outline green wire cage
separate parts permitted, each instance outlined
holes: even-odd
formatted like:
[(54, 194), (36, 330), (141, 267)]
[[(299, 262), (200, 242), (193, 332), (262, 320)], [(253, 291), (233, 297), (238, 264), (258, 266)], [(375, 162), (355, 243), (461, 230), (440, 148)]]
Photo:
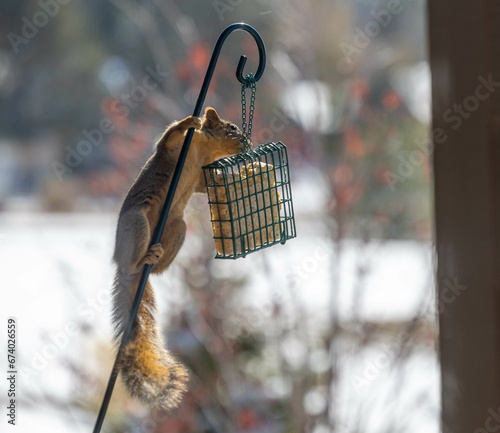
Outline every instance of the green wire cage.
[(217, 254), (215, 258), (226, 259), (234, 259), (244, 257), (248, 254), (279, 243), (284, 244), (287, 240), (296, 236), (296, 231), (291, 192), (287, 152), (283, 142), (270, 142), (244, 153), (218, 160), (203, 167), (211, 213), (211, 218)]

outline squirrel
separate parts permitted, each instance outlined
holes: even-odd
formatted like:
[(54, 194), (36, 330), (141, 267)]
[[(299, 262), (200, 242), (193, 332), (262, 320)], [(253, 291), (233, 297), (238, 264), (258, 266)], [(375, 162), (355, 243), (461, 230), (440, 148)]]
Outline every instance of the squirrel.
[[(202, 117), (190, 116), (169, 126), (157, 142), (155, 151), (146, 163), (128, 192), (120, 211), (117, 225), (115, 248), (113, 258), (116, 265), (116, 273), (113, 288), (113, 320), (115, 327), (115, 343), (119, 342), (127, 322), (144, 265), (152, 265), (151, 273), (156, 274), (164, 272), (175, 258), (185, 239), (186, 225), (183, 219), (184, 210), (192, 192), (203, 192), (205, 188), (205, 179), (202, 167), (221, 157), (243, 152), (242, 134), (236, 125), (221, 119), (213, 108), (208, 107)], [(171, 409), (177, 407), (187, 387), (188, 373), (185, 367), (171, 355), (164, 346), (155, 316), (156, 304), (152, 286), (147, 282), (131, 336), (123, 349), (118, 362), (119, 370), (129, 392), (154, 408)], [(150, 246), (152, 236), (158, 222), (160, 214), (186, 133), (189, 128), (195, 129), (190, 147), (160, 242)]]

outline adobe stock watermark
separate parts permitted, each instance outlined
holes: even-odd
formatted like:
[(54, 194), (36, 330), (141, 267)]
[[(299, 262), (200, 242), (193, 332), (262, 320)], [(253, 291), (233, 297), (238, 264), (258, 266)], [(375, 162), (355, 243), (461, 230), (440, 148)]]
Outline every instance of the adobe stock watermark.
[(485, 419), (484, 426), (479, 428), (475, 429), (473, 433), (491, 433), (500, 431), (500, 406), (496, 411), (491, 408), (487, 410), (488, 417)]
[(290, 122), (290, 121), (284, 113), (276, 108), (272, 109), (272, 115), (270, 119), (268, 125), (270, 126), (261, 128), (255, 135), (255, 137), (258, 143), (270, 142), (274, 140), (275, 134), (282, 132)]
[(385, 369), (389, 367), (391, 363), (395, 360), (401, 351), (408, 335), (409, 334), (403, 334), (394, 345), (385, 345), (377, 350), (376, 354), (370, 358), (370, 360), (365, 363), (362, 373), (355, 375), (351, 378), (351, 383), (358, 394), (370, 386), (372, 382), (376, 380)]
[(283, 293), (275, 293), (271, 300), (261, 302), (257, 305), (244, 309), (243, 315), (226, 320), (222, 337), (228, 348), (232, 348), (231, 340), (243, 339), (251, 335), (254, 331), (263, 327), (266, 323), (266, 318), (271, 315), (274, 309), (274, 305), (278, 304), (283, 298)]
[[(253, 330), (261, 328), (266, 322), (266, 317), (271, 316), (275, 306), (284, 300), (284, 293), (276, 292), (270, 300), (261, 302), (250, 310), (250, 314), (238, 318), (227, 323), (224, 330), (224, 339), (235, 339), (239, 337), (244, 337), (251, 334)], [(307, 280), (309, 276), (318, 270), (321, 263), (329, 259), (333, 253), (334, 248), (325, 242), (321, 242), (316, 247), (312, 253), (301, 261), (298, 265), (287, 271), (282, 274), (280, 279), (286, 282), (288, 286)]]
[(439, 293), (437, 301), (437, 310), (438, 314), (442, 314), (445, 310), (446, 306), (454, 302), (461, 294), (464, 291), (469, 287), (459, 283), (457, 278), (454, 278), (453, 282), (446, 278), (438, 293)]
[[(346, 61), (351, 62), (353, 61), (353, 57), (358, 55), (369, 46), (372, 40), (378, 36), (379, 36), (383, 29), (389, 25), (395, 15), (399, 15), (404, 10), (404, 6), (400, 0), (389, 0), (385, 8), (383, 8), (377, 11), (371, 11), (370, 14), (373, 17), (362, 27), (358, 26), (354, 26), (352, 37), (350, 38), (350, 42), (340, 42), (339, 46), (343, 54)], [(412, 0), (406, 0), (410, 2)]]
[(281, 277), (291, 285), (297, 284), (308, 279), (311, 275), (318, 271), (321, 263), (331, 258), (334, 252), (334, 247), (324, 242), (320, 242), (316, 247), (311, 255), (305, 258), (297, 265), (290, 270), (289, 270)]
[[(239, 5), (243, 4), (243, 0), (212, 0), (212, 5), (218, 16), (220, 21), (224, 21), (226, 14), (234, 11)], [(273, 12), (269, 8), (269, 2), (262, 0), (256, 1), (263, 4), (261, 5), (267, 9), (259, 13), (262, 15), (267, 14)], [(292, 5), (289, 6), (292, 7)]]
[[(391, 191), (395, 191), (395, 186), (399, 183), (404, 182), (413, 175), (416, 169), (422, 165), (432, 154), (434, 150), (434, 144), (442, 144), (448, 139), (448, 135), (443, 128), (434, 128), (430, 138), (419, 140), (415, 140), (416, 149), (411, 151), (405, 156), (400, 152), (396, 157), (399, 161), (396, 173), (392, 171), (385, 173), (385, 180)], [(468, 95), (461, 103), (456, 103), (450, 108), (444, 111), (443, 116), (444, 123), (448, 124), (452, 130), (457, 130), (463, 123), (467, 119), (479, 108), (481, 101), (487, 100), (496, 90), (500, 85), (500, 81), (494, 81), (490, 73), (487, 78), (481, 76), (477, 77), (478, 83), (472, 95)]]
[[(81, 164), (84, 158), (90, 155), (95, 147), (101, 145), (106, 135), (114, 132), (116, 128), (111, 118), (106, 116), (101, 119), (97, 128), (88, 130), (84, 129), (81, 133), (84, 139), (80, 140), (74, 148), (68, 145), (65, 147), (66, 155), (64, 159), (64, 163), (57, 161), (52, 161), (51, 166), (58, 180), (62, 181), (65, 174), (70, 173)], [(139, 103), (147, 99), (149, 93), (157, 88), (165, 79), (170, 73), (162, 71), (157, 64), (155, 69), (148, 66), (144, 69), (148, 72), (143, 78), (139, 84), (134, 85), (129, 95), (124, 95), (119, 99), (112, 102), (111, 109), (113, 114), (122, 119), (127, 117), (132, 109), (136, 108)]]
[(212, 4), (221, 22), (222, 21), (224, 20), (224, 15), (227, 13), (233, 12), (237, 6), (241, 5), (243, 2), (243, 0), (224, 0), (226, 1), (218, 0), (213, 0)]
[(37, 35), (40, 29), (44, 27), (49, 23), (50, 19), (55, 17), (60, 12), (60, 6), (68, 3), (72, 0), (38, 0), (38, 6), (39, 8), (29, 20), (25, 15), (21, 20), (22, 24), (21, 26), (20, 34), (10, 32), (6, 35), (16, 55), (20, 52), (20, 46), (27, 44)]
[[(23, 380), (28, 381), (37, 376), (59, 355), (66, 349), (71, 339), (76, 337), (81, 334), (82, 330), (78, 325), (77, 321), (71, 321), (61, 330), (50, 335), (50, 342), (44, 344), (40, 350), (32, 351), (33, 355), (29, 366), (24, 366), (20, 369), (20, 373)], [(94, 297), (88, 299), (77, 307), (76, 314), (80, 319), (89, 322), (95, 318), (96, 314), (101, 312), (105, 306), (110, 304), (111, 296), (108, 290), (102, 290)]]
[[(404, 348), (404, 346), (411, 337), (411, 332), (408, 328), (392, 345), (385, 345), (377, 349), (376, 354), (370, 357), (370, 360), (366, 362), (361, 374), (354, 375), (351, 380), (352, 384), (358, 393), (362, 392), (365, 389), (375, 380), (379, 377), (383, 370), (389, 367), (391, 363), (395, 361)], [(453, 281), (447, 278), (444, 281), (437, 300), (437, 310), (439, 314), (442, 314), (446, 306), (454, 302), (469, 286), (458, 283), (458, 278), (454, 277)], [(427, 316), (433, 309), (430, 308), (419, 318), (425, 321), (432, 321), (436, 318)]]
[(162, 423), (166, 421), (169, 416), (169, 413), (165, 411), (148, 411), (148, 415), (140, 420), (140, 425), (137, 425), (138, 430), (137, 431), (141, 433), (151, 433), (156, 432), (158, 428)]
[[(213, 0), (212, 5), (220, 21), (224, 21), (226, 14), (234, 12), (237, 7), (243, 4), (243, 0)], [(295, 4), (288, 2), (286, 5), (287, 14), (277, 13), (276, 16), (286, 27), (293, 27), (295, 21), (291, 19), (291, 15), (298, 15), (300, 12)], [(274, 9), (272, 5), (273, 1), (263, 0), (257, 0), (256, 3), (260, 3), (262, 8), (258, 15), (266, 15), (272, 13)], [(283, 3), (278, 1), (274, 0), (274, 3)]]
[(393, 344), (385, 344), (381, 347), (377, 348), (375, 355), (370, 357), (365, 363), (362, 373), (353, 376), (351, 382), (357, 393), (360, 393), (368, 387), (380, 376), (385, 369), (386, 369), (399, 357), (408, 341), (412, 336), (413, 331), (408, 327), (397, 339)]

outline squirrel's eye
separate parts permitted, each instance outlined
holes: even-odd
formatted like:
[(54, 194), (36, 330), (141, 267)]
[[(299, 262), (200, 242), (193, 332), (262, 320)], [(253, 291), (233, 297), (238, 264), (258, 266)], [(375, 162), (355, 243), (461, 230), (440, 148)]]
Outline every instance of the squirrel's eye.
[(230, 125), (230, 129), (233, 131), (237, 131), (238, 130), (237, 126), (233, 125)]

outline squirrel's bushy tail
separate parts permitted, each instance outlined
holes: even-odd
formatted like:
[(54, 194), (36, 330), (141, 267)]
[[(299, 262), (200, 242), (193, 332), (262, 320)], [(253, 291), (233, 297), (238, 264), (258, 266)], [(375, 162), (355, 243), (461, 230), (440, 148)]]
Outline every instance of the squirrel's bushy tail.
[[(130, 393), (151, 406), (166, 409), (175, 408), (180, 402), (185, 391), (188, 380), (188, 373), (184, 366), (171, 355), (164, 347), (159, 328), (154, 316), (156, 305), (153, 290), (149, 282), (147, 282), (141, 304), (139, 308), (135, 326), (128, 344), (124, 347), (119, 362), (119, 368), (126, 386)], [(123, 275), (118, 270), (113, 290), (114, 300), (114, 319), (116, 328), (115, 337), (119, 345), (121, 336), (127, 321), (140, 276)]]

